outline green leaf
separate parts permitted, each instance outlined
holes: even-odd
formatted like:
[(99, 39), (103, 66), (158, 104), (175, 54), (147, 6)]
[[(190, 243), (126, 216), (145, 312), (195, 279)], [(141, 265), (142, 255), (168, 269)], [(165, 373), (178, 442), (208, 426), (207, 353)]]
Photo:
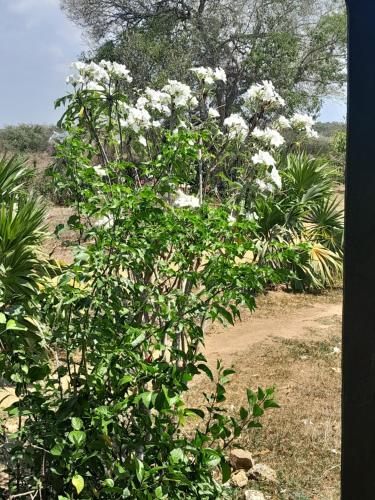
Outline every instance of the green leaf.
[(177, 448), (173, 450), (170, 453), (171, 462), (175, 464), (184, 460), (184, 454), (182, 449), (181, 448)]
[(104, 480), (103, 483), (104, 486), (109, 486), (107, 487), (113, 488), (115, 483), (114, 483), (113, 479), (109, 478), (108, 478)]
[(137, 458), (135, 458), (135, 463), (136, 477), (141, 484), (144, 476), (144, 465), (142, 461), (141, 461)]
[(64, 448), (64, 444), (62, 443), (56, 443), (50, 451), (50, 453), (54, 456), (59, 456), (61, 455)]
[(280, 408), (280, 406), (273, 400), (266, 400), (264, 403), (264, 407), (265, 409), (272, 408)]
[(119, 385), (123, 385), (127, 384), (133, 380), (133, 376), (129, 375), (127, 375), (123, 377), (119, 380)]
[(77, 474), (72, 478), (71, 482), (76, 489), (78, 496), (84, 488), (85, 484), (84, 479), (81, 475)]
[(145, 340), (146, 336), (144, 333), (141, 333), (131, 344), (131, 345), (133, 348), (138, 346)]
[(259, 386), (258, 391), (257, 395), (258, 399), (259, 400), (263, 400), (265, 397), (265, 393)]
[(199, 370), (204, 371), (210, 380), (213, 381), (213, 375), (211, 371), (208, 367), (208, 366), (204, 364), (201, 364), (197, 365), (197, 367)]
[(72, 426), (74, 430), (79, 430), (83, 428), (84, 426), (83, 421), (81, 419), (77, 417), (73, 417), (71, 420), (72, 422)]
[(27, 328), (17, 321), (10, 319), (6, 324), (6, 330), (21, 331), (27, 331)]
[(0, 324), (6, 324), (6, 318), (5, 314), (0, 312)]
[(253, 408), (253, 416), (255, 417), (259, 417), (263, 415), (264, 414), (264, 410), (257, 404), (255, 404)]
[(68, 435), (69, 440), (78, 448), (82, 446), (85, 442), (86, 438), (86, 433), (82, 431), (78, 430), (74, 430), (76, 431), (71, 431)]
[(225, 461), (221, 461), (222, 482), (225, 483), (230, 479), (231, 475), (231, 468), (229, 464)]
[(248, 416), (249, 412), (243, 407), (241, 407), (240, 410), (240, 416), (241, 420), (245, 420)]
[(163, 498), (163, 491), (161, 486), (158, 486), (155, 490), (155, 496), (158, 500), (159, 499)]

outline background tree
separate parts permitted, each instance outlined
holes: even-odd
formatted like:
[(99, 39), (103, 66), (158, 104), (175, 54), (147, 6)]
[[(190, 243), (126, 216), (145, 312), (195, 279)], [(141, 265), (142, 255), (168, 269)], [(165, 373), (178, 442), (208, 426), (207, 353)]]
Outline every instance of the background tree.
[(291, 109), (302, 108), (315, 112), (319, 110), (323, 96), (337, 92), (345, 81), (346, 22), (342, 0), (331, 0), (324, 2), (309, 0), (192, 0), (153, 0), (146, 2), (142, 0), (61, 0), (62, 7), (73, 21), (85, 29), (95, 44), (92, 53), (86, 55), (97, 60), (104, 58), (126, 63), (133, 75), (139, 87), (164, 83), (166, 75), (179, 80), (190, 66), (222, 66), (228, 75), (227, 84), (218, 89), (218, 97), (222, 104), (222, 117), (226, 116), (236, 103), (238, 96), (257, 80), (270, 79), (285, 97)]

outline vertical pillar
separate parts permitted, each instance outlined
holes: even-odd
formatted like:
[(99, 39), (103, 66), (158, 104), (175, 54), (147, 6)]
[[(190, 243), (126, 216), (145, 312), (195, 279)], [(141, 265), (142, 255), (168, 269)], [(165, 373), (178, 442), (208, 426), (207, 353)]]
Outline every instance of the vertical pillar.
[(349, 57), (348, 68), (349, 76), (348, 99), (348, 142), (347, 155), (344, 289), (343, 355), (343, 413), (342, 500), (375, 500), (375, 494), (375, 0), (347, 0), (349, 23)]

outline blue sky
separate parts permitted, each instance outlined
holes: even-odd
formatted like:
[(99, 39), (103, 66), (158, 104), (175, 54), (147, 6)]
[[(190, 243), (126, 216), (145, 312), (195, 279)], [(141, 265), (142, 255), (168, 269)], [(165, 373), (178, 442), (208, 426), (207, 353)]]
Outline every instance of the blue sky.
[[(61, 112), (53, 109), (53, 103), (56, 98), (63, 95), (66, 91), (65, 78), (69, 71), (69, 64), (78, 58), (80, 54), (87, 46), (79, 30), (64, 16), (59, 7), (59, 0), (0, 0), (0, 56), (2, 71), (0, 82), (0, 126), (24, 122), (29, 123), (55, 123)], [(345, 103), (339, 100), (328, 99), (324, 105), (321, 115), (322, 121), (343, 121), (345, 114)]]

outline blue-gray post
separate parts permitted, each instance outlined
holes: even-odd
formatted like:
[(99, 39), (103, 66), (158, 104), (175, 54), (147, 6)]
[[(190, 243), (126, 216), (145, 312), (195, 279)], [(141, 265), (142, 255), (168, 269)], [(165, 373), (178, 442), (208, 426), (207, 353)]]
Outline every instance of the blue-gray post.
[(375, 500), (375, 0), (347, 0), (349, 23), (349, 48), (348, 133), (346, 188), (345, 262), (344, 267), (344, 313), (343, 336), (343, 415), (342, 500)]

